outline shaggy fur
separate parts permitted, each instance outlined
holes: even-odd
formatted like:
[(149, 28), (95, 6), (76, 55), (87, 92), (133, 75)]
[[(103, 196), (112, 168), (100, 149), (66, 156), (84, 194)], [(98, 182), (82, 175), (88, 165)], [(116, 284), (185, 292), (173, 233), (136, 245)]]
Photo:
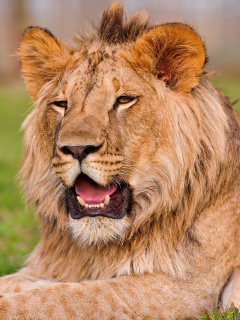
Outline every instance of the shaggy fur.
[[(25, 31), (19, 49), (22, 73), (29, 93), (35, 101), (35, 107), (22, 126), (26, 130), (23, 168), (20, 173), (24, 185), (27, 203), (34, 203), (42, 224), (42, 235), (40, 243), (30, 257), (25, 268), (13, 275), (0, 279), (0, 319), (23, 316), (42, 319), (190, 319), (215, 305), (240, 304), (240, 252), (240, 191), (240, 127), (239, 120), (231, 105), (210, 83), (203, 72), (206, 57), (204, 44), (198, 34), (190, 26), (177, 23), (151, 26), (145, 13), (138, 13), (125, 20), (122, 6), (116, 2), (104, 11), (99, 27), (90, 34), (78, 37), (73, 48), (68, 47), (45, 29), (30, 27)], [(121, 220), (101, 216), (72, 219), (67, 204), (67, 190), (73, 187), (79, 174), (83, 173), (101, 185), (128, 183), (131, 192), (129, 209)], [(91, 146), (88, 153), (79, 160), (66, 150), (67, 146)], [(126, 103), (119, 103), (120, 96), (132, 98)]]

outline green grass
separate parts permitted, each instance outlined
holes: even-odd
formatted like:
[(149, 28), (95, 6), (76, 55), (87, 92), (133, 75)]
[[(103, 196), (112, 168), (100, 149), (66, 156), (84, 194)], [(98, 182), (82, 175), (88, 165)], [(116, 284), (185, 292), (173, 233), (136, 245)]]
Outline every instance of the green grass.
[(240, 318), (240, 310), (232, 305), (230, 308), (226, 308), (226, 309), (222, 311), (218, 311), (214, 305), (212, 312), (209, 314), (205, 314), (195, 319), (208, 320), (239, 320)]
[[(9, 87), (0, 87), (0, 109), (1, 113), (0, 120), (0, 240), (0, 277), (13, 272), (20, 268), (28, 254), (33, 250), (39, 239), (38, 224), (34, 215), (33, 211), (26, 213), (24, 201), (20, 191), (19, 184), (16, 177), (20, 167), (20, 162), (22, 151), (22, 142), (23, 134), (19, 132), (20, 126), (25, 117), (30, 106), (30, 100), (22, 86), (17, 86)], [(211, 81), (227, 95), (232, 102), (240, 97), (240, 78), (233, 78), (215, 77)], [(240, 319), (239, 312), (236, 319), (233, 308), (221, 313), (217, 313), (216, 309), (212, 314), (202, 316), (200, 319), (212, 320), (213, 319), (227, 319), (231, 320)], [(240, 114), (240, 101), (234, 105), (236, 109)]]
[(15, 86), (13, 87), (0, 87), (0, 112), (1, 110), (0, 122), (0, 211), (0, 276), (14, 272), (21, 266), (26, 257), (31, 251), (38, 241), (38, 228), (33, 212), (26, 213), (24, 201), (23, 197), (20, 192), (19, 183), (16, 178), (18, 172), (20, 167), (20, 162), (22, 151), (22, 141), (23, 135), (20, 131), (20, 126), (30, 105), (30, 100), (22, 87)]

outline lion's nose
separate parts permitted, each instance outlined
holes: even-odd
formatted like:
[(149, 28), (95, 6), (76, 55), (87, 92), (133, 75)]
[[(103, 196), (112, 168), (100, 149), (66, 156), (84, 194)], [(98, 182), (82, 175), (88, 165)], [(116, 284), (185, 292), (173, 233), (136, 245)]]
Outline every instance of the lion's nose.
[(99, 148), (99, 146), (86, 145), (84, 146), (64, 146), (60, 148), (63, 153), (66, 154), (71, 154), (74, 158), (78, 159), (82, 159), (86, 157), (89, 154), (98, 150)]

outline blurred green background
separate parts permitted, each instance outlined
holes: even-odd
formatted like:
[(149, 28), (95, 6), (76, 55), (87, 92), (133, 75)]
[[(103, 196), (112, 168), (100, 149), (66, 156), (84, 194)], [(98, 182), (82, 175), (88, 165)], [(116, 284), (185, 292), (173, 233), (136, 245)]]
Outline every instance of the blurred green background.
[(20, 167), (20, 162), (22, 154), (22, 142), (23, 134), (20, 130), (21, 123), (26, 115), (30, 104), (30, 100), (23, 87), (16, 83), (14, 86), (0, 86), (0, 104), (1, 108), (0, 125), (0, 147), (1, 151), (0, 156), (0, 276), (14, 272), (18, 269), (26, 258), (26, 254), (30, 253), (37, 242), (39, 233), (36, 219), (33, 213), (33, 209), (26, 213), (24, 199), (19, 186), (19, 182), (16, 177)]
[[(31, 102), (20, 79), (19, 65), (14, 55), (23, 30), (29, 25), (40, 25), (48, 28), (60, 38), (67, 41), (72, 34), (82, 28), (86, 30), (86, 25), (91, 19), (96, 22), (104, 7), (109, 4), (110, 0), (25, 0), (0, 0), (0, 107), (0, 239), (0, 276), (14, 272), (19, 268), (37, 243), (39, 238), (38, 223), (37, 219), (34, 215), (34, 207), (26, 214), (24, 199), (19, 186), (19, 182), (16, 177), (19, 170), (22, 153), (22, 142), (23, 134), (19, 129), (31, 106)], [(124, 3), (127, 14), (146, 9), (154, 22), (161, 22), (180, 21), (193, 24), (206, 42), (210, 61), (207, 67), (208, 71), (217, 71), (217, 75), (212, 78), (213, 83), (229, 97), (230, 101), (236, 101), (240, 96), (240, 0), (198, 0), (194, 1), (190, 0), (125, 0)], [(234, 105), (240, 114), (240, 102)]]

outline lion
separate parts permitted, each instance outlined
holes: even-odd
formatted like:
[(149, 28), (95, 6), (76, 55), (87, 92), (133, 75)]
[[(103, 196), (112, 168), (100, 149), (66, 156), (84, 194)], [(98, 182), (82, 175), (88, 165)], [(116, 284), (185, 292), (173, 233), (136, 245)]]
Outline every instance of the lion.
[(21, 270), (0, 280), (0, 318), (69, 319), (193, 319), (214, 306), (240, 305), (240, 121), (230, 103), (210, 82), (204, 68), (207, 61), (204, 42), (191, 26), (179, 22), (152, 26), (146, 13), (136, 13), (126, 20), (122, 5), (115, 1), (104, 11), (99, 26), (87, 34), (78, 36), (71, 47), (63, 43), (47, 30), (39, 27), (28, 27), (24, 33), (18, 51), (27, 90), (34, 101), (34, 107), (22, 126), (25, 130), (23, 167), (20, 173), (25, 187), (26, 201), (34, 204), (41, 223), (42, 234), (40, 242)]

